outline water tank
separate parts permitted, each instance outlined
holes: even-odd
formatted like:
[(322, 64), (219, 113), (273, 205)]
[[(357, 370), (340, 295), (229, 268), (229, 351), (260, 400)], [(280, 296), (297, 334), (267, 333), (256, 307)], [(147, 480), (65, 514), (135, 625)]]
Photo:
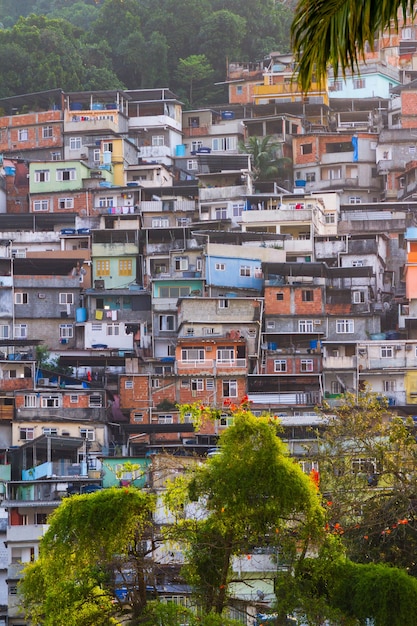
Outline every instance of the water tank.
[(16, 168), (12, 166), (5, 166), (4, 169), (6, 176), (15, 176), (16, 170)]
[(221, 114), (222, 119), (227, 120), (233, 120), (235, 117), (235, 113), (232, 111), (223, 111)]
[(86, 322), (87, 320), (87, 309), (83, 307), (81, 307), (76, 309), (76, 322), (79, 323)]

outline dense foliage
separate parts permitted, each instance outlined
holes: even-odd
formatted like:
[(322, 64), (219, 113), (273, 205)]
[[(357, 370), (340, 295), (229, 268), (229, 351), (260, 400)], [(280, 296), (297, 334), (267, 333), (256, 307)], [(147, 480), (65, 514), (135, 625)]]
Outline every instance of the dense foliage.
[(190, 94), (190, 82), (184, 81), (184, 62), (192, 56), (193, 61), (203, 58), (203, 68), (194, 70), (201, 79), (201, 90), (195, 94), (194, 104), (225, 99), (225, 88), (214, 84), (225, 80), (227, 61), (251, 61), (260, 59), (273, 50), (288, 51), (292, 11), (288, 4), (269, 0), (242, 2), (235, 0), (152, 0), (52, 0), (22, 1), (0, 0), (0, 13), (2, 20), (0, 35), (0, 49), (3, 61), (0, 79), (0, 97), (58, 88), (69, 91), (95, 89), (169, 87), (188, 103)]

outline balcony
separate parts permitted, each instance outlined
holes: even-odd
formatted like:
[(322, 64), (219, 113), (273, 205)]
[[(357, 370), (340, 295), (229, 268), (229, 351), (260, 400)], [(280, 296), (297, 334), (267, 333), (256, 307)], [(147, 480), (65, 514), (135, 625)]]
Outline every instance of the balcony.
[(193, 373), (197, 372), (202, 374), (203, 372), (213, 374), (220, 373), (230, 373), (238, 370), (238, 373), (245, 373), (247, 366), (247, 360), (243, 358), (239, 358), (237, 359), (205, 360), (192, 360), (186, 361), (184, 360), (176, 362), (176, 369), (178, 374), (184, 373), (189, 371)]
[(171, 156), (172, 152), (171, 148), (168, 146), (142, 146), (138, 148), (139, 157), (145, 159), (158, 159), (169, 157)]
[[(27, 481), (39, 480), (43, 478), (62, 477), (83, 477), (88, 476), (87, 465), (85, 462), (79, 463), (72, 463), (68, 461), (64, 461), (60, 462), (46, 462), (26, 470), (22, 470), (22, 480)], [(46, 497), (46, 495), (39, 493), (39, 496)], [(50, 499), (50, 491), (47, 495)]]
[(323, 369), (328, 370), (349, 370), (356, 369), (357, 361), (356, 356), (330, 356), (326, 357), (323, 357)]
[(167, 115), (144, 115), (137, 117), (129, 117), (129, 128), (133, 130), (142, 129), (145, 133), (148, 129), (155, 128), (159, 130), (164, 127), (181, 132), (182, 128), (182, 121), (178, 121), (174, 118)]
[(196, 205), (195, 201), (191, 200), (171, 200), (151, 201), (142, 201), (140, 204), (140, 211), (143, 213), (147, 212), (156, 213), (181, 212), (196, 211)]
[(247, 186), (242, 185), (238, 186), (216, 187), (208, 187), (200, 188), (200, 202), (219, 200), (229, 200), (235, 198), (239, 198), (246, 195), (248, 192)]
[(39, 525), (18, 525), (8, 526), (7, 531), (7, 542), (35, 542), (39, 540), (45, 533), (49, 526), (45, 524), (41, 524)]

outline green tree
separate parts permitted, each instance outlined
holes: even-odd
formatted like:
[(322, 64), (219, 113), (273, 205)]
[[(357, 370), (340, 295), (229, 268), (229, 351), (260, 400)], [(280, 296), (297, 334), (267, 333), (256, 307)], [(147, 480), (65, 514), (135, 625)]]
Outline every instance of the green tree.
[(203, 87), (202, 83), (205, 83), (213, 75), (213, 69), (204, 54), (200, 54), (198, 55), (192, 55), (184, 59), (180, 58), (176, 72), (176, 79), (178, 80), (179, 84), (187, 88), (188, 94), (188, 103), (191, 108), (194, 104), (194, 99), (201, 95)]
[[(222, 613), (227, 604), (231, 579), (231, 556), (245, 554), (255, 547), (265, 545), (290, 553), (288, 547), (291, 543), (294, 563), (304, 557), (307, 550), (319, 540), (323, 526), (323, 513), (314, 483), (289, 456), (286, 446), (277, 436), (277, 423), (266, 417), (257, 418), (248, 410), (232, 408), (234, 423), (221, 436), (219, 442), (219, 452), (185, 478), (174, 482), (168, 491), (166, 500), (169, 507), (181, 513), (185, 504), (192, 501), (204, 502), (206, 513), (202, 518), (179, 521), (176, 530), (181, 541), (186, 539), (187, 551), (187, 567), (185, 572), (206, 612)], [(217, 413), (202, 409), (213, 417)], [(189, 406), (181, 408), (189, 412)]]
[(238, 58), (241, 48), (241, 44), (246, 34), (247, 29), (246, 20), (240, 16), (233, 13), (227, 10), (220, 10), (212, 13), (202, 22), (199, 34), (199, 46), (200, 52), (204, 54), (214, 69), (219, 74), (219, 79), (223, 79), (227, 72), (227, 61)]
[(239, 146), (240, 151), (249, 154), (251, 158), (252, 173), (255, 181), (277, 180), (279, 179), (284, 180), (289, 177), (289, 165), (292, 160), (279, 156), (281, 149), (280, 143), (272, 141), (271, 136), (260, 137), (252, 136), (246, 142), (241, 142)]
[(19, 588), (26, 616), (34, 625), (55, 626), (62, 624), (69, 626), (118, 625), (124, 609), (116, 600), (115, 587), (115, 572), (122, 582), (127, 567), (134, 572), (134, 580), (129, 589), (130, 609), (134, 617), (142, 613), (146, 608), (145, 558), (143, 551), (143, 538), (149, 527), (154, 504), (152, 496), (132, 488), (112, 488), (86, 495), (72, 496), (64, 500), (49, 518), (49, 528), (41, 541), (39, 559), (25, 567)]
[(318, 451), (317, 458), (320, 470), (320, 488), (327, 504), (330, 531), (342, 537), (349, 557), (360, 562), (388, 563), (403, 568), (417, 576), (417, 569), (414, 556), (417, 547), (417, 449), (415, 426), (412, 420), (393, 415), (376, 395), (365, 390), (358, 395), (346, 394), (342, 406), (331, 408), (325, 416), (326, 424), (318, 439)]
[(341, 69), (343, 76), (347, 70), (357, 71), (359, 59), (364, 56), (367, 43), (373, 49), (375, 39), (381, 32), (393, 26), (398, 27), (398, 10), (402, 10), (404, 17), (408, 9), (413, 14), (414, 2), (396, 0), (387, 2), (372, 2), (372, 0), (364, 0), (359, 2), (348, 0), (299, 0), (291, 27), (292, 43), (298, 65), (299, 79), (306, 92), (315, 76), (321, 83), (325, 80), (328, 64), (332, 67), (336, 76)]

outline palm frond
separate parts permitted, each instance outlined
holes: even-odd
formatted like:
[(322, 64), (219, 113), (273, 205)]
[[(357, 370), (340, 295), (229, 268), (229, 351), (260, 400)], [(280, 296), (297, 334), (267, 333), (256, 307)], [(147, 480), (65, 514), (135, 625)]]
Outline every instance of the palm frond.
[(308, 90), (314, 78), (320, 83), (324, 84), (328, 65), (332, 67), (335, 77), (340, 71), (345, 77), (347, 69), (357, 73), (359, 60), (364, 57), (366, 43), (373, 49), (374, 41), (380, 32), (391, 27), (398, 28), (398, 14), (401, 9), (404, 17), (409, 10), (413, 15), (415, 8), (415, 0), (299, 0), (291, 27), (292, 45), (297, 65), (298, 79), (304, 91)]

